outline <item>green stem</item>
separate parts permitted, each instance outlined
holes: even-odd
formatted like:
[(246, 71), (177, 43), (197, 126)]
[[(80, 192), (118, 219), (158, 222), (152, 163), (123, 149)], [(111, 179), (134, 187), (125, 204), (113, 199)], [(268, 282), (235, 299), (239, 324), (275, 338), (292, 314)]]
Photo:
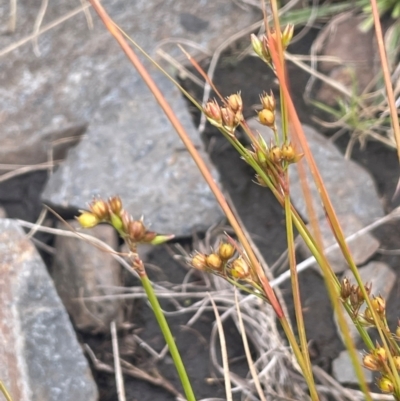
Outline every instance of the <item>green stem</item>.
[[(299, 335), (301, 350), (304, 360), (306, 370), (303, 373), (307, 382), (312, 400), (319, 400), (318, 395), (316, 390), (308, 351), (308, 347), (302, 310), (298, 277), (296, 269), (296, 263), (294, 243), (294, 238), (292, 216), (291, 205), (289, 193), (286, 192), (284, 202), (286, 225), (288, 248), (289, 262), (291, 274), (292, 287), (297, 326)], [(286, 172), (286, 184), (289, 184), (288, 174)]]
[(140, 278), (148, 299), (153, 309), (155, 316), (168, 346), (183, 387), (187, 400), (188, 401), (196, 401), (187, 373), (177, 347), (167, 322), (149, 279), (146, 274), (142, 274)]

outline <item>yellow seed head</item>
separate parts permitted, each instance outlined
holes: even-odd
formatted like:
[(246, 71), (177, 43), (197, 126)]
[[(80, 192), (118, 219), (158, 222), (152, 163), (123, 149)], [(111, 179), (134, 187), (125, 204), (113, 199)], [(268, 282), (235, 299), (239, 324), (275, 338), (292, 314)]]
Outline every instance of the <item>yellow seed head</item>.
[(293, 36), (294, 30), (294, 25), (292, 24), (288, 24), (283, 31), (281, 35), (282, 35), (281, 37), (283, 50), (285, 50), (288, 46), (290, 43)]
[(380, 370), (381, 364), (380, 364), (378, 359), (373, 355), (371, 354), (366, 354), (363, 359), (363, 363), (364, 367), (372, 371), (376, 371)]
[(231, 273), (234, 278), (243, 279), (244, 279), (249, 276), (250, 272), (249, 266), (248, 265), (242, 258), (238, 258), (233, 261), (231, 265)]
[(274, 146), (270, 149), (270, 156), (271, 160), (275, 163), (277, 163), (281, 162), (282, 158), (282, 155), (280, 147)]
[(384, 362), (387, 360), (387, 354), (385, 348), (381, 347), (378, 347), (374, 349), (373, 353), (374, 355), (379, 361)]
[(393, 393), (394, 389), (394, 386), (391, 380), (388, 378), (384, 376), (379, 379), (377, 384), (381, 391), (385, 393)]
[(267, 126), (271, 128), (274, 127), (275, 121), (275, 115), (273, 111), (267, 109), (263, 109), (259, 112), (258, 113), (258, 117), (261, 124)]
[(238, 94), (233, 94), (226, 98), (229, 107), (234, 113), (241, 112), (242, 112), (243, 108), (243, 104), (242, 99), (240, 93), (236, 93)]
[(394, 356), (393, 359), (396, 369), (396, 370), (400, 371), (400, 356)]
[(222, 260), (218, 254), (214, 253), (210, 254), (211, 255), (206, 256), (206, 264), (210, 269), (215, 270), (219, 270), (222, 266)]
[(80, 216), (77, 217), (77, 220), (82, 227), (85, 228), (91, 228), (97, 225), (100, 221), (99, 219), (94, 213), (85, 211), (83, 212), (82, 212)]
[(205, 271), (207, 267), (206, 262), (206, 255), (198, 253), (194, 255), (191, 260), (190, 263), (194, 268), (203, 271)]
[(295, 149), (294, 148), (291, 143), (287, 144), (282, 145), (281, 151), (282, 157), (285, 161), (290, 162), (291, 162), (295, 159), (296, 155)]
[(379, 316), (383, 317), (385, 315), (385, 311), (386, 305), (385, 299), (380, 296), (376, 297), (374, 297), (371, 301), (372, 306)]
[(234, 254), (235, 253), (235, 249), (233, 245), (229, 243), (221, 243), (219, 246), (218, 253), (221, 259), (226, 260), (230, 259)]
[(251, 43), (254, 51), (260, 58), (264, 58), (263, 53), (263, 46), (262, 42), (255, 34), (251, 34)]

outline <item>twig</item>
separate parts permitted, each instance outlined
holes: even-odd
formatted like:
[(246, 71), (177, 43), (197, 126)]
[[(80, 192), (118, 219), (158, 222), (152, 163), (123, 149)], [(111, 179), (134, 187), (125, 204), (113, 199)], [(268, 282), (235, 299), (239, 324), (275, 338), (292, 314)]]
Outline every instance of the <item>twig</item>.
[(118, 341), (115, 321), (112, 321), (110, 325), (112, 341), (112, 345), (114, 361), (114, 366), (116, 383), (118, 399), (120, 401), (126, 401), (125, 391), (123, 378), (121, 370), (120, 360), (119, 353)]

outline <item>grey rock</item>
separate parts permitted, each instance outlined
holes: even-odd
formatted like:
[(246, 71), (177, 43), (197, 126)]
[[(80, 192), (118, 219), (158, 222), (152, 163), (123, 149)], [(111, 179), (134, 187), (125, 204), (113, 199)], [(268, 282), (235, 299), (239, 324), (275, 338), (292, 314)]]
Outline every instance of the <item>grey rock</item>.
[[(55, 244), (56, 254), (53, 262), (52, 275), (57, 291), (72, 319), (76, 327), (82, 331), (91, 332), (108, 332), (112, 319), (119, 323), (122, 319), (121, 302), (116, 299), (96, 300), (84, 299), (99, 296), (111, 295), (115, 293), (115, 287), (122, 287), (121, 274), (121, 267), (108, 251), (102, 250), (94, 246), (88, 241), (78, 238), (57, 236)], [(99, 225), (91, 229), (85, 230), (85, 234), (91, 235), (101, 240), (116, 251), (118, 247), (118, 239), (114, 228), (108, 225)], [(68, 222), (76, 229), (80, 226), (76, 221)]]
[(78, 343), (67, 314), (59, 298), (43, 263), (35, 248), (26, 237), (22, 229), (12, 220), (2, 219), (0, 223), (0, 363), (1, 379), (5, 384), (14, 400), (27, 401), (94, 401), (98, 399), (97, 389), (94, 382), (87, 362)]
[[(340, 215), (352, 214), (356, 216), (364, 226), (368, 225), (384, 215), (383, 207), (377, 193), (373, 179), (365, 169), (351, 160), (346, 160), (338, 148), (331, 142), (313, 128), (307, 125), (302, 126), (310, 148), (326, 187), (336, 213)], [(307, 212), (298, 172), (296, 166), (292, 165), (290, 169), (291, 197), (293, 204), (303, 217), (307, 217)], [(313, 200), (317, 200), (314, 204), (318, 219), (326, 218), (319, 199), (318, 192), (309, 173), (307, 177)], [(263, 126), (254, 119), (249, 122), (251, 127), (259, 132), (266, 138), (268, 144), (273, 132), (268, 128)], [(277, 116), (278, 126), (280, 126), (279, 120)]]
[[(4, 142), (0, 147), (7, 155), (17, 142), (22, 152), (26, 143), (29, 157), (33, 155), (33, 144), (28, 142), (28, 138), (46, 137), (47, 133), (63, 132), (71, 127), (84, 127), (90, 124), (89, 138), (78, 151), (71, 154), (66, 166), (52, 178), (44, 197), (48, 203), (83, 208), (93, 194), (105, 196), (120, 194), (125, 202), (133, 202), (128, 208), (135, 215), (145, 214), (155, 229), (182, 235), (189, 234), (197, 224), (204, 228), (213, 223), (221, 214), (207, 187), (203, 184), (194, 163), (189, 160), (170, 125), (126, 57), (97, 16), (92, 11), (94, 23), (93, 31), (89, 29), (83, 12), (38, 37), (39, 57), (33, 53), (31, 41), (0, 58), (0, 107), (2, 111), (1, 137)], [(101, 3), (119, 25), (147, 51), (154, 56), (156, 47), (161, 45), (164, 51), (181, 60), (186, 59), (175, 43), (180, 38), (198, 43), (199, 47), (188, 49), (195, 57), (209, 54), (230, 36), (260, 18), (259, 13), (246, 12), (230, 0), (193, 2), (170, 0), (135, 1), (109, 0)], [(183, 124), (200, 148), (202, 143), (197, 137), (187, 106), (178, 90), (157, 70), (144, 60)], [(16, 34), (0, 37), (0, 48), (4, 48), (32, 33), (40, 5), (26, 0), (20, 0), (19, 4)], [(80, 4), (56, 0), (49, 3), (42, 27), (65, 14)], [(18, 161), (22, 163), (34, 162), (30, 159)], [(74, 182), (66, 181), (72, 175)], [(178, 225), (183, 221), (187, 224), (182, 227)], [(81, 164), (73, 166), (78, 160)]]
[[(320, 49), (320, 55), (337, 58), (341, 63), (337, 63), (326, 61), (322, 61), (318, 63), (319, 70), (331, 78), (345, 86), (350, 91), (355, 90), (355, 95), (360, 95), (373, 80), (378, 72), (379, 58), (377, 57), (378, 53), (374, 44), (374, 32), (372, 28), (366, 32), (361, 31), (359, 24), (365, 19), (361, 16), (356, 16), (351, 12), (334, 17), (321, 32), (319, 37)], [(337, 103), (338, 98), (342, 97), (342, 94), (323, 81), (316, 95), (317, 100), (325, 104), (333, 106)], [(373, 86), (370, 90), (374, 90)]]
[[(343, 384), (355, 384), (355, 385), (359, 383), (348, 351), (342, 351), (337, 358), (333, 361), (332, 366), (332, 373), (334, 378), (339, 382)], [(373, 375), (371, 371), (367, 369), (363, 368), (364, 376), (367, 383), (372, 383), (373, 379)], [(359, 354), (359, 360), (362, 364), (362, 356), (363, 355)]]
[[(371, 295), (377, 296), (380, 295), (386, 300), (388, 299), (396, 280), (396, 274), (389, 266), (382, 262), (373, 261), (358, 269), (363, 283), (371, 283), (372, 285)], [(355, 344), (357, 344), (360, 340), (359, 334), (351, 319), (345, 311), (345, 317), (348, 323), (350, 330), (350, 334)], [(344, 272), (343, 277), (347, 277), (352, 285), (356, 283), (350, 270)], [(337, 323), (337, 319), (335, 315), (335, 322), (337, 327), (338, 335), (342, 338), (341, 332)], [(360, 310), (361, 314), (365, 309), (364, 305)]]
[[(371, 233), (366, 233), (347, 243), (356, 265), (362, 265), (371, 257), (372, 257), (379, 247), (380, 243)], [(357, 217), (350, 214), (340, 215), (338, 217), (341, 226), (346, 237), (359, 231), (363, 226)], [(326, 254), (327, 258), (332, 268), (335, 273), (340, 273), (348, 269), (348, 265), (340, 249), (336, 249)], [(325, 249), (330, 246), (336, 243), (336, 242), (329, 224), (327, 220), (323, 219), (318, 222)], [(306, 258), (312, 256), (310, 250), (299, 235), (299, 249)], [(315, 264), (313, 266), (319, 271), (319, 267)]]

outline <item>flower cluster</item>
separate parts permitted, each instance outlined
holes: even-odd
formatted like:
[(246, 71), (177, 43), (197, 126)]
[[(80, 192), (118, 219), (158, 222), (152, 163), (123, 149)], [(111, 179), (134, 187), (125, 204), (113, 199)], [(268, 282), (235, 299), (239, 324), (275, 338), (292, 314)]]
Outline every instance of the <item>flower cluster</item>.
[(237, 127), (243, 120), (243, 106), (242, 99), (240, 93), (236, 93), (238, 94), (233, 94), (226, 98), (223, 106), (222, 107), (218, 104), (216, 100), (209, 101), (204, 105), (203, 110), (204, 113), (210, 123), (220, 129), (222, 129), (231, 136), (234, 136), (234, 133)]
[(210, 272), (229, 280), (241, 280), (253, 285), (258, 283), (258, 279), (254, 273), (249, 260), (243, 253), (239, 254), (236, 249), (235, 246), (230, 243), (222, 242), (215, 251), (209, 254), (197, 253), (189, 260), (189, 264), (194, 268), (198, 270)]
[(81, 211), (81, 214), (76, 218), (83, 228), (90, 228), (102, 223), (107, 223), (113, 226), (127, 243), (131, 251), (135, 251), (137, 243), (149, 243), (155, 245), (165, 242), (174, 236), (160, 235), (155, 232), (148, 230), (145, 226), (142, 219), (138, 220), (134, 220), (127, 211), (123, 209), (122, 201), (118, 196), (110, 197), (107, 201), (100, 199), (94, 199), (89, 205), (89, 211)]

